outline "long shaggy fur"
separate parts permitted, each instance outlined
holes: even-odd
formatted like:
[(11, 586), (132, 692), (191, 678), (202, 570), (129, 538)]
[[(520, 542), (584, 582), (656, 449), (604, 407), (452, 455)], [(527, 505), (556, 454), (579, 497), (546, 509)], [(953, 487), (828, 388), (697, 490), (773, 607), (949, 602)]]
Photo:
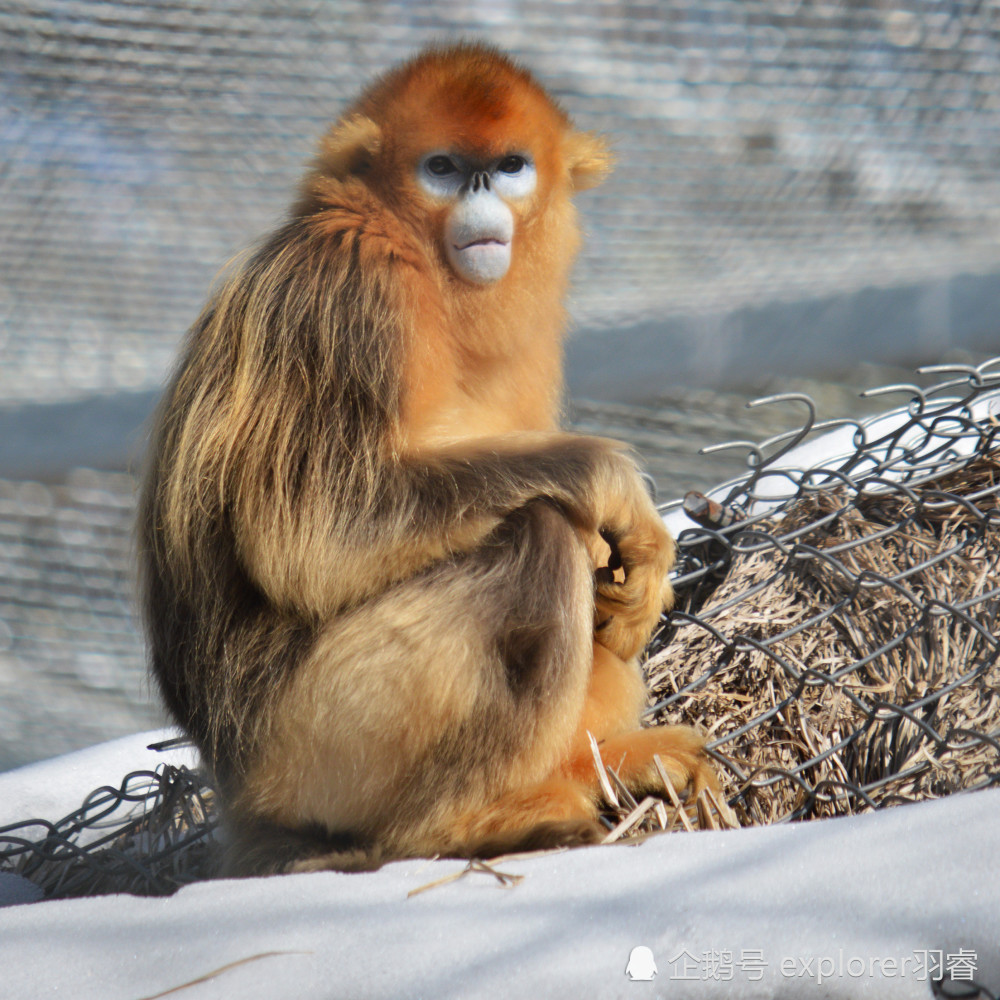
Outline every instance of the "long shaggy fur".
[[(610, 162), (600, 139), (578, 132), (526, 72), (488, 48), (462, 46), (427, 52), (376, 83), (329, 133), (289, 220), (227, 277), (194, 327), (157, 419), (139, 517), (144, 609), (154, 671), (167, 705), (215, 771), (233, 834), (232, 871), (250, 873), (317, 867), (365, 868), (387, 857), (439, 852), (474, 854), (510, 845), (586, 842), (598, 835), (587, 731), (612, 742), (637, 727), (644, 692), (633, 661), (663, 608), (672, 545), (626, 452), (613, 442), (564, 434), (557, 429), (564, 291), (578, 238), (570, 195), (600, 179)], [(445, 211), (415, 187), (413, 163), (425, 151), (459, 144), (481, 154), (530, 148), (538, 168), (538, 191), (518, 207), (511, 272), (489, 288), (467, 286), (449, 271), (441, 238)], [(640, 786), (659, 752), (681, 785), (711, 782), (696, 738), (686, 731), (656, 730), (630, 758), (626, 741), (619, 762)], [(626, 582), (594, 581), (604, 532), (622, 553)]]

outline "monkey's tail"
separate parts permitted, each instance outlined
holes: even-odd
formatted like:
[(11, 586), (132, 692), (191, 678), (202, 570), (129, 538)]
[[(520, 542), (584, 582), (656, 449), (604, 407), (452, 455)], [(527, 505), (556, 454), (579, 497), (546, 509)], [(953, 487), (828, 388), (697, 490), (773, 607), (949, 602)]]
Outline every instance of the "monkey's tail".
[(376, 870), (387, 860), (379, 846), (346, 833), (332, 833), (318, 824), (293, 829), (264, 819), (229, 821), (226, 828), (227, 836), (221, 859), (220, 872), (221, 877), (251, 877), (309, 871), (330, 870), (355, 872)]

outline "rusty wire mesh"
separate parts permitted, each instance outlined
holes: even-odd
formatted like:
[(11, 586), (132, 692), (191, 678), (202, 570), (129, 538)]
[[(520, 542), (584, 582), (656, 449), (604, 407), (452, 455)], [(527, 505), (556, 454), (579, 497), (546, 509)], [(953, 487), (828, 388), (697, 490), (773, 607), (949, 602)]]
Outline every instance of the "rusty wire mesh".
[[(646, 653), (652, 697), (649, 720), (692, 723), (706, 729), (728, 802), (714, 812), (677, 801), (636, 803), (610, 773), (604, 786), (614, 800), (604, 814), (613, 838), (695, 826), (752, 825), (860, 812), (1000, 784), (1000, 357), (983, 364), (924, 370), (940, 380), (931, 386), (897, 385), (869, 391), (868, 396), (902, 393), (906, 404), (872, 419), (817, 422), (813, 401), (801, 393), (771, 397), (764, 402), (802, 404), (808, 415), (799, 428), (763, 441), (722, 444), (747, 449), (747, 472), (688, 505), (705, 524), (678, 532), (677, 601)], [(27, 821), (0, 829), (0, 869), (22, 874), (52, 898), (116, 891), (161, 895), (212, 873), (218, 819), (212, 791), (202, 774), (165, 764), (128, 775), (118, 788), (102, 787), (60, 822)], [(676, 517), (677, 502), (663, 508), (668, 519)]]

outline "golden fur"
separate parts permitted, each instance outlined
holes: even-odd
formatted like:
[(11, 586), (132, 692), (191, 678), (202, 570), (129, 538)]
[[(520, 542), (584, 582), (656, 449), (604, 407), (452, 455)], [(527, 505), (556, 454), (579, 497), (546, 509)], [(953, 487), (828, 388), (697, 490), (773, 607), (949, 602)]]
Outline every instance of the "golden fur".
[[(326, 138), (289, 219), (227, 278), (196, 322), (158, 416), (139, 519), (145, 614), (155, 676), (170, 709), (216, 773), (232, 835), (230, 870), (239, 873), (374, 866), (386, 858), (436, 853), (482, 855), (509, 848), (595, 841), (601, 832), (587, 732), (603, 741), (603, 754), (638, 791), (652, 783), (652, 756), (659, 753), (679, 788), (714, 783), (696, 735), (687, 729), (637, 729), (645, 692), (635, 660), (670, 596), (666, 578), (674, 549), (628, 454), (614, 442), (559, 431), (564, 292), (579, 239), (571, 195), (601, 180), (611, 163), (602, 139), (578, 131), (527, 72), (486, 46), (430, 50), (374, 83)], [(530, 149), (537, 168), (537, 188), (513, 207), (516, 227), (509, 273), (490, 287), (467, 284), (452, 274), (441, 246), (445, 211), (413, 180), (416, 159), (434, 148), (458, 148), (483, 157)], [(610, 538), (624, 563), (623, 584), (601, 570)]]

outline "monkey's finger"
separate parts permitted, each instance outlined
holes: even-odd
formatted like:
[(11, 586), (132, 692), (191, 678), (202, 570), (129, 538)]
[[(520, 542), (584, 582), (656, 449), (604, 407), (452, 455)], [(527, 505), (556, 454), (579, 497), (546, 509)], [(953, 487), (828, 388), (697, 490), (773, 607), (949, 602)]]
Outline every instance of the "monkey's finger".
[(623, 562), (619, 545), (617, 540), (612, 532), (608, 528), (603, 528), (598, 531), (607, 544), (610, 550), (607, 564), (609, 569), (614, 570), (623, 569)]

